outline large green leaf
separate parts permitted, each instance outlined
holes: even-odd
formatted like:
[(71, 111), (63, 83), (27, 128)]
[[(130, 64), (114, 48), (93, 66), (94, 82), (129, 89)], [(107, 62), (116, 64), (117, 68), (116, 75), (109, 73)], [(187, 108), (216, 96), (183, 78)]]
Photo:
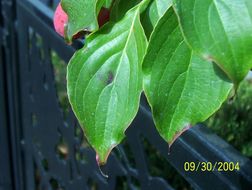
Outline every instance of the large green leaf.
[(219, 67), (214, 64), (203, 59), (192, 52), (183, 39), (176, 16), (172, 8), (170, 8), (160, 20), (151, 36), (149, 46), (143, 63), (144, 81), (144, 90), (151, 106), (155, 123), (160, 135), (170, 144), (186, 129), (199, 122), (203, 121), (216, 111), (226, 99), (233, 85)]
[(79, 32), (85, 30), (90, 31), (94, 31), (98, 29), (99, 28), (97, 18), (97, 1), (99, 1), (101, 5), (102, 4), (104, 0), (61, 0), (61, 4), (63, 9), (66, 13), (68, 16), (68, 23), (66, 27), (66, 40), (71, 41), (73, 36)]
[(84, 130), (88, 140), (91, 145), (96, 151), (98, 155), (100, 164), (105, 163), (109, 154), (113, 147), (117, 145), (124, 137), (124, 132), (135, 116), (138, 109), (140, 96), (142, 89), (142, 74), (141, 65), (147, 46), (147, 40), (140, 22), (140, 8), (149, 1), (143, 1), (142, 3), (129, 11), (121, 21), (113, 25), (112, 23), (106, 25), (98, 31), (87, 38), (85, 47), (75, 53), (68, 66), (67, 79), (68, 95), (73, 109), (80, 123)]
[(172, 0), (152, 0), (152, 2), (149, 6), (148, 9), (146, 9), (141, 18), (142, 23), (145, 30), (146, 35), (149, 37), (151, 33), (156, 25), (159, 19), (163, 16), (166, 11), (172, 4)]
[(252, 65), (252, 0), (174, 0), (175, 4), (175, 8), (179, 18), (182, 30), (187, 41), (191, 47), (205, 59), (216, 62), (236, 85), (236, 88), (240, 82), (247, 74)]

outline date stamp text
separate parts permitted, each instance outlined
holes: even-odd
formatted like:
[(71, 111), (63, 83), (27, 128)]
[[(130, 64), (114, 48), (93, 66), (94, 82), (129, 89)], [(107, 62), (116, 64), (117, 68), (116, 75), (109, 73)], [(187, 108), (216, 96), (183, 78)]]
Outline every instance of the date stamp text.
[(210, 172), (215, 171), (222, 172), (239, 171), (240, 169), (239, 162), (185, 162), (184, 165), (184, 170), (187, 172), (195, 172), (195, 171)]

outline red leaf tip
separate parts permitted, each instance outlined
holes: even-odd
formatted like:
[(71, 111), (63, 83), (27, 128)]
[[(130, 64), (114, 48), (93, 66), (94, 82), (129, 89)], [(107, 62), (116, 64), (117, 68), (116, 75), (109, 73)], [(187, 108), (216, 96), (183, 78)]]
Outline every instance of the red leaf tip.
[[(184, 127), (181, 131), (177, 132), (174, 137), (173, 137), (171, 141), (168, 142), (169, 148), (170, 149), (174, 142), (186, 131), (192, 127), (192, 125), (188, 124), (188, 125)], [(169, 153), (170, 155), (170, 151), (169, 149)]]
[(68, 21), (68, 17), (67, 15), (62, 8), (61, 3), (59, 3), (55, 11), (54, 15), (54, 19), (53, 19), (55, 31), (61, 36), (64, 37), (65, 31), (65, 26), (66, 26)]

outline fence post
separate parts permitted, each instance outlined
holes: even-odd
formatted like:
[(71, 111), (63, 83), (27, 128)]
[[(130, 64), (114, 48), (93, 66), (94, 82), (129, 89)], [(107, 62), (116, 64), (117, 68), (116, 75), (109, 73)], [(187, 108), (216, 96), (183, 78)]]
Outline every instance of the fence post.
[[(6, 100), (5, 85), (4, 64), (5, 64), (3, 50), (2, 45), (1, 43), (0, 56), (0, 108), (1, 112), (0, 115), (0, 156), (0, 173), (1, 171), (0, 180), (0, 190), (12, 190), (11, 170), (10, 169), (11, 164), (10, 162), (9, 141), (7, 127), (8, 127), (7, 122), (7, 113)], [(0, 28), (1, 32), (3, 28)], [(1, 6), (0, 9), (1, 11)]]
[(2, 5), (0, 2), (0, 56), (0, 112), (0, 156), (0, 173), (1, 171), (0, 180), (0, 190), (13, 190), (11, 175), (11, 173), (10, 151), (9, 150), (10, 144), (8, 133), (7, 113), (6, 94), (6, 83), (5, 66), (4, 45), (4, 41), (5, 31), (3, 26), (2, 11)]
[[(0, 151), (5, 151), (2, 155), (1, 153), (0, 164), (3, 159), (3, 163), (1, 164), (0, 171), (9, 188), (4, 187), (4, 190), (8, 189), (22, 190), (23, 186), (21, 154), (20, 118), (19, 115), (19, 94), (18, 83), (19, 79), (18, 72), (18, 61), (16, 22), (16, 0), (0, 0), (1, 5), (0, 9), (1, 13), (1, 26), (2, 24), (1, 33), (1, 61), (1, 68), (0, 75), (1, 85), (0, 89), (1, 95), (0, 99), (1, 103), (1, 114), (3, 109), (5, 114), (2, 114), (0, 122), (1, 125), (0, 130), (0, 135), (1, 143), (4, 147), (0, 146)], [(4, 159), (2, 156), (4, 154), (5, 155)]]

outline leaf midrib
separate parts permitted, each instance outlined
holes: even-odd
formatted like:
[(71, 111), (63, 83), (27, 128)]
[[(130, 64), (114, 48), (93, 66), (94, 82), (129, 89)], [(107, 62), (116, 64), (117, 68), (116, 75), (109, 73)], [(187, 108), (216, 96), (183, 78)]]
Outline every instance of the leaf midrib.
[[(120, 57), (119, 63), (117, 69), (116, 68), (116, 73), (114, 79), (114, 81), (110, 84), (104, 87), (100, 94), (98, 98), (99, 101), (100, 97), (104, 91), (107, 87), (113, 85), (111, 91), (109, 92), (112, 92), (114, 90), (115, 86), (114, 84), (118, 76), (118, 72), (122, 62), (122, 59), (126, 52), (126, 48), (127, 49), (130, 38), (133, 33), (132, 31), (133, 31), (134, 26), (136, 19), (136, 17), (138, 14), (139, 9), (135, 11), (136, 13), (134, 14), (134, 18), (133, 18), (131, 26), (129, 31), (129, 35), (128, 36), (125, 44), (125, 48), (124, 48)], [(105, 123), (105, 129), (107, 126), (108, 112), (106, 113), (107, 115)], [(102, 141), (104, 142), (104, 135), (106, 130), (104, 130), (103, 133)], [(114, 129), (115, 128), (111, 128), (111, 134), (113, 133)], [(97, 102), (95, 110), (97, 110), (98, 104)], [(111, 101), (111, 97), (110, 95), (109, 102)], [(126, 109), (128, 109), (127, 106)], [(96, 118), (96, 113), (95, 116)], [(127, 110), (126, 111), (127, 113)], [(95, 128), (96, 130), (96, 127)]]

